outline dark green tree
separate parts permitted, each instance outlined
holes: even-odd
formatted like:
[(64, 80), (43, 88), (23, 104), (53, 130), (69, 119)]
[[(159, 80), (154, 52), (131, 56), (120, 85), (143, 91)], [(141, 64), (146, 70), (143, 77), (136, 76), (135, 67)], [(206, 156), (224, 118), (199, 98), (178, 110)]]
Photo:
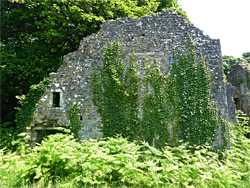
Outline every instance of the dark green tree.
[[(186, 13), (181, 7), (178, 3), (178, 0), (156, 0), (156, 2), (157, 2), (159, 6), (158, 5), (157, 12), (158, 12), (164, 9), (170, 9), (175, 11), (180, 15), (181, 15), (186, 18), (186, 19), (189, 23), (190, 21)], [(148, 2), (148, 0), (137, 0), (139, 6), (146, 5)]]

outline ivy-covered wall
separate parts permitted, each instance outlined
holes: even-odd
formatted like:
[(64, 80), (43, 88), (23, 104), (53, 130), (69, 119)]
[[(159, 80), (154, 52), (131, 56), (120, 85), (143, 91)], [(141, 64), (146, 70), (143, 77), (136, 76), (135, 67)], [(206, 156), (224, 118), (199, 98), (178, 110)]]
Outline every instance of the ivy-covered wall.
[[(96, 71), (92, 77), (92, 84), (94, 92), (93, 102), (97, 108), (102, 120), (103, 127), (102, 131), (104, 137), (112, 137), (118, 134), (133, 140), (142, 140), (157, 147), (163, 147), (166, 143), (175, 145), (180, 140), (187, 142), (192, 145), (208, 144), (213, 145), (215, 140), (219, 122), (223, 124), (221, 124), (226, 146), (225, 121), (218, 117), (218, 113), (212, 101), (210, 89), (210, 75), (208, 71), (207, 63), (203, 59), (197, 60), (193, 44), (187, 45), (187, 49), (174, 55), (174, 61), (165, 74), (161, 73), (157, 62), (150, 64), (146, 62), (144, 67), (138, 67), (135, 63), (133, 54), (128, 65), (123, 60), (121, 44), (115, 43), (107, 46), (105, 51), (103, 65), (101, 69)], [(138, 74), (139, 69), (143, 74)], [(140, 111), (142, 117), (138, 116)]]
[[(56, 73), (51, 74), (51, 80), (46, 91), (40, 100), (39, 105), (36, 111), (35, 118), (31, 125), (31, 132), (34, 136), (40, 130), (47, 127), (49, 128), (52, 124), (70, 124), (68, 114), (71, 102), (77, 102), (79, 106), (79, 115), (82, 128), (79, 134), (82, 139), (102, 137), (102, 133), (100, 130), (101, 124), (101, 120), (91, 100), (93, 95), (93, 91), (90, 83), (92, 75), (95, 69), (100, 69), (102, 64), (104, 47), (112, 42), (121, 41), (123, 48), (124, 62), (129, 61), (129, 55), (134, 54), (137, 65), (142, 67), (147, 62), (152, 62), (156, 60), (160, 67), (160, 71), (164, 73), (172, 62), (175, 49), (186, 49), (191, 37), (196, 47), (197, 54), (201, 53), (209, 64), (209, 70), (212, 75), (212, 83), (211, 88), (213, 98), (219, 110), (219, 114), (228, 119), (228, 111), (226, 93), (226, 86), (224, 82), (220, 41), (211, 39), (209, 36), (203, 34), (203, 31), (188, 23), (183, 17), (179, 16), (173, 11), (166, 10), (156, 14), (139, 18), (123, 18), (103, 23), (101, 29), (97, 34), (93, 34), (83, 39), (77, 51), (64, 57), (64, 63)], [(222, 141), (222, 137), (221, 126), (217, 130), (218, 144)], [(59, 106), (53, 104), (55, 96), (59, 98)], [(141, 70), (138, 75), (142, 75)]]

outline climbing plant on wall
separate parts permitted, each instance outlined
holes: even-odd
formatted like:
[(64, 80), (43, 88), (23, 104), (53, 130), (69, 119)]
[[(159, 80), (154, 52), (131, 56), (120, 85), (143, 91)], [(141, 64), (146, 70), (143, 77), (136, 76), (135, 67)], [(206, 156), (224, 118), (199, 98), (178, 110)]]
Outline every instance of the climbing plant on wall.
[(132, 60), (124, 75), (125, 67), (125, 62), (123, 62), (122, 55), (121, 44), (115, 42), (115, 44), (108, 46), (105, 53), (104, 58), (102, 70), (98, 73), (94, 73), (92, 83), (94, 91), (93, 103), (97, 106), (98, 112), (100, 113), (103, 125), (103, 132), (104, 136), (113, 136), (117, 134), (121, 134), (123, 136), (132, 138), (135, 133), (137, 123), (138, 123), (137, 117), (138, 111), (137, 100), (138, 102), (138, 77), (135, 68), (134, 59), (130, 59)]
[(79, 140), (78, 133), (80, 131), (81, 127), (79, 113), (79, 107), (77, 103), (72, 103), (70, 106), (69, 113), (69, 117), (70, 123), (69, 127), (74, 136), (77, 140)]
[(16, 117), (17, 133), (18, 131), (19, 133), (25, 131), (26, 127), (29, 126), (32, 121), (34, 116), (35, 110), (37, 108), (38, 102), (41, 97), (44, 93), (46, 89), (49, 82), (49, 78), (46, 78), (38, 84), (34, 85), (31, 86), (29, 91), (28, 94), (20, 97), (17, 98), (19, 98), (19, 102), (21, 106), (18, 110), (18, 114), (17, 112)]
[[(180, 139), (193, 145), (209, 143), (211, 146), (215, 139), (218, 126), (218, 114), (211, 97), (210, 86), (211, 79), (208, 71), (207, 64), (202, 57), (197, 58), (193, 45), (189, 46), (186, 51), (180, 51), (175, 54), (175, 63), (169, 67), (165, 74), (161, 73), (158, 65), (155, 60), (153, 64), (147, 63), (144, 67), (144, 72), (142, 78), (137, 75), (135, 61), (133, 56), (127, 68), (123, 60), (121, 46), (118, 42), (107, 47), (104, 58), (103, 67), (100, 72), (94, 72), (92, 85), (93, 83), (94, 94), (93, 101), (97, 108), (102, 118), (104, 136), (112, 136), (119, 134), (126, 137), (134, 138), (139, 138), (161, 148), (167, 142), (175, 142)], [(222, 132), (225, 133), (225, 127), (222, 126)], [(139, 111), (141, 111), (141, 117), (139, 118)]]
[(172, 67), (171, 75), (169, 79), (172, 79), (175, 84), (176, 96), (178, 102), (176, 106), (179, 128), (178, 127), (179, 136), (182, 140), (190, 142), (192, 144), (203, 144), (207, 142), (212, 144), (215, 138), (218, 124), (218, 117), (216, 109), (212, 101), (210, 89), (210, 83), (211, 81), (209, 73), (208, 74), (207, 63), (202, 59), (197, 59), (195, 51), (193, 45), (190, 45), (188, 50), (184, 53), (179, 52), (174, 65)]
[(246, 71), (246, 84), (249, 90), (250, 90), (250, 78), (249, 73), (250, 72)]
[(162, 146), (168, 140), (169, 134), (168, 126), (169, 114), (168, 108), (171, 106), (166, 105), (164, 92), (166, 80), (165, 75), (161, 74), (157, 63), (155, 60), (153, 64), (146, 64), (145, 69), (145, 76), (143, 82), (145, 89), (145, 94), (143, 98), (142, 107), (142, 115), (143, 113), (142, 122), (142, 131), (144, 140), (156, 146)]

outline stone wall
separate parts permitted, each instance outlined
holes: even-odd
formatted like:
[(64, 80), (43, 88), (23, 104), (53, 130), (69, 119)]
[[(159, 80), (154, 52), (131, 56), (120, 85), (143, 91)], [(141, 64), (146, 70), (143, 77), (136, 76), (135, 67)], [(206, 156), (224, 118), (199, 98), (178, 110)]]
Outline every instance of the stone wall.
[[(244, 61), (237, 63), (227, 77), (227, 81), (233, 85), (234, 86), (234, 90), (233, 95), (234, 101), (236, 105), (237, 110), (241, 110), (243, 112), (250, 118), (250, 64)], [(250, 134), (248, 136), (250, 139)]]
[[(38, 131), (43, 129), (50, 128), (52, 124), (69, 124), (68, 113), (71, 102), (78, 102), (80, 109), (80, 119), (82, 123), (82, 130), (78, 133), (82, 139), (95, 138), (103, 136), (100, 130), (101, 125), (100, 118), (91, 102), (92, 92), (90, 84), (92, 74), (94, 70), (100, 68), (102, 60), (102, 56), (105, 46), (112, 42), (121, 41), (123, 46), (125, 61), (128, 60), (130, 55), (134, 52), (137, 63), (141, 65), (147, 60), (151, 61), (156, 58), (163, 72), (169, 65), (169, 60), (177, 49), (185, 49), (191, 38), (195, 44), (197, 52), (202, 54), (208, 62), (213, 81), (212, 84), (212, 92), (213, 98), (217, 105), (219, 110), (219, 114), (228, 119), (228, 112), (226, 90), (226, 86), (224, 82), (220, 41), (211, 39), (209, 36), (204, 35), (202, 31), (191, 24), (187, 23), (183, 17), (179, 16), (173, 11), (167, 10), (150, 16), (146, 16), (139, 18), (123, 18), (112, 21), (105, 22), (98, 33), (90, 35), (82, 40), (78, 50), (65, 56), (63, 65), (56, 73), (51, 73), (51, 81), (45, 93), (42, 97), (37, 108), (35, 118), (31, 125), (31, 129), (30, 134), (32, 134), (33, 141), (37, 140)], [(60, 95), (60, 103), (59, 107), (53, 107), (53, 93)], [(220, 128), (217, 133), (221, 135)], [(219, 135), (219, 142), (221, 137)]]

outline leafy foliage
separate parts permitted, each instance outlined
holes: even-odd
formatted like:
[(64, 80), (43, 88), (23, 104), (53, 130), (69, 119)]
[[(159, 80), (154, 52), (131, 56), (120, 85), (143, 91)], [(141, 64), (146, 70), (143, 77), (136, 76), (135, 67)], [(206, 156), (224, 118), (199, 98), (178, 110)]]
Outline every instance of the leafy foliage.
[(182, 139), (191, 143), (192, 144), (203, 144), (207, 143), (212, 144), (216, 136), (216, 132), (218, 125), (218, 116), (216, 108), (214, 106), (213, 101), (211, 97), (210, 85), (211, 81), (210, 76), (208, 72), (207, 63), (202, 59), (198, 59), (194, 50), (194, 46), (191, 45), (189, 50), (185, 53), (180, 54), (176, 57), (177, 61), (172, 67), (170, 79), (174, 79), (175, 84), (173, 88), (175, 91), (177, 103), (176, 109), (178, 118), (178, 122), (180, 125), (178, 132), (180, 132), (181, 138)]
[(233, 66), (238, 63), (241, 59), (240, 58), (236, 58), (232, 56), (223, 56), (223, 60), (224, 74), (226, 75), (231, 71)]
[[(143, 82), (143, 87), (145, 87), (145, 95), (142, 99), (142, 124), (141, 131), (143, 140), (144, 140), (152, 145), (153, 144), (156, 146), (160, 147), (164, 146), (165, 142), (169, 141), (169, 122), (171, 122), (171, 117), (170, 113), (171, 113), (172, 104), (169, 104), (169, 98), (163, 94), (169, 95), (166, 87), (163, 86), (167, 85), (166, 83), (166, 79), (162, 73), (161, 75), (158, 65), (155, 60), (153, 65), (146, 64), (145, 69), (145, 74)], [(158, 139), (155, 138), (158, 137)]]
[(5, 147), (10, 148), (16, 149), (12, 147), (12, 141), (16, 139), (17, 138), (16, 135), (16, 130), (13, 128), (9, 128), (9, 126), (10, 122), (6, 122), (0, 125), (0, 149)]
[(250, 162), (249, 158), (250, 154), (250, 140), (246, 138), (240, 126), (231, 126), (231, 141), (232, 145), (231, 150), (225, 151), (221, 153), (223, 158), (217, 153), (212, 150), (210, 146), (205, 145), (194, 147), (182, 144), (177, 147), (171, 147), (167, 146), (160, 150), (153, 147), (145, 143), (136, 144), (120, 137), (97, 141), (93, 140), (78, 142), (72, 136), (61, 134), (51, 135), (40, 144), (33, 148), (22, 147), (22, 141), (18, 150), (15, 152), (9, 152), (5, 150), (0, 150), (0, 185), (4, 187), (48, 187), (52, 186), (61, 187), (178, 187), (197, 187), (201, 188), (216, 187), (248, 187), (250, 183)]
[(244, 54), (243, 52), (242, 58), (248, 62), (250, 65), (250, 52), (245, 52)]
[(93, 75), (92, 83), (94, 91), (93, 103), (97, 106), (98, 111), (101, 115), (103, 126), (103, 133), (105, 137), (121, 134), (126, 137), (130, 137), (133, 138), (136, 133), (136, 126), (138, 123), (137, 114), (138, 116), (138, 108), (137, 104), (138, 98), (138, 78), (133, 58), (125, 74), (124, 75), (125, 68), (125, 64), (122, 59), (122, 53), (121, 46), (118, 42), (107, 47), (104, 57), (103, 67), (101, 71)]
[[(187, 22), (191, 22), (190, 21), (186, 13), (181, 7), (178, 2), (178, 0), (157, 0), (155, 1), (159, 3), (159, 5), (156, 11), (158, 12), (165, 9), (170, 9), (176, 11), (178, 15), (182, 15), (186, 20)], [(147, 3), (147, 1), (145, 0), (137, 0), (139, 6), (146, 5)]]
[(79, 107), (77, 103), (72, 103), (70, 107), (69, 114), (70, 126), (69, 128), (73, 134), (75, 138), (79, 140), (78, 133), (80, 131), (81, 127), (80, 119), (79, 114)]
[(18, 97), (20, 102), (21, 107), (19, 109), (18, 114), (17, 112), (16, 117), (17, 133), (19, 133), (25, 131), (27, 126), (29, 126), (33, 119), (35, 111), (38, 105), (38, 102), (41, 97), (44, 93), (48, 83), (49, 83), (49, 79), (47, 78), (36, 85), (32, 85), (30, 89), (28, 94), (25, 96), (26, 95), (20, 96)]
[(246, 71), (246, 84), (249, 90), (250, 90), (250, 76), (248, 71)]

